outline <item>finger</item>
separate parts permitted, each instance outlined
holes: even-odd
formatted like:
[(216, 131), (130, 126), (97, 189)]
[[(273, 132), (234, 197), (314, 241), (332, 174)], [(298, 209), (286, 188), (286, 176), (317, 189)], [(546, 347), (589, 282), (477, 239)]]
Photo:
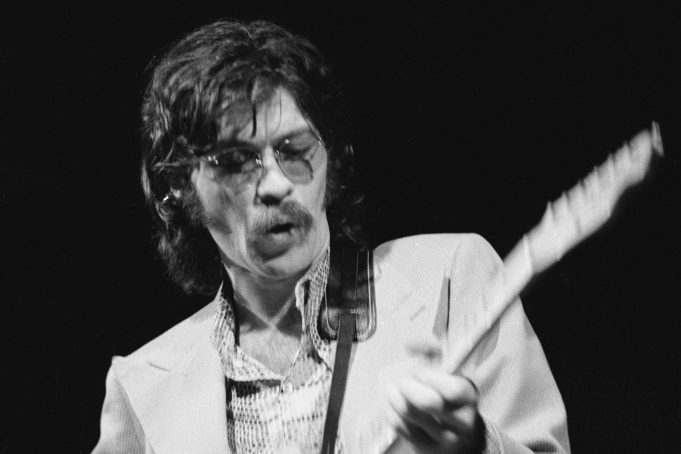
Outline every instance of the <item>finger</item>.
[(426, 434), (429, 439), (439, 441), (442, 437), (443, 428), (440, 421), (432, 415), (435, 413), (441, 412), (444, 406), (444, 402), (438, 393), (414, 379), (409, 378), (402, 381), (397, 385), (390, 388), (387, 393), (388, 401), (390, 405), (396, 413), (404, 422), (408, 426), (415, 426)]
[(450, 375), (439, 371), (423, 370), (417, 374), (416, 378), (439, 394), (443, 402), (442, 409), (433, 409), (433, 415), (441, 421), (443, 427), (459, 434), (468, 433), (474, 425), (477, 413), (478, 392), (473, 382), (460, 375)]
[(449, 411), (465, 405), (471, 405), (476, 406), (478, 399), (478, 391), (474, 383), (469, 379), (461, 375), (454, 375), (432, 369), (424, 369), (416, 373), (416, 379), (424, 385), (436, 392), (445, 403), (444, 410)]
[(430, 438), (422, 429), (412, 424), (408, 424), (396, 411), (392, 405), (389, 405), (386, 409), (386, 420), (395, 431), (399, 435), (406, 440), (415, 444), (421, 444), (429, 442)]

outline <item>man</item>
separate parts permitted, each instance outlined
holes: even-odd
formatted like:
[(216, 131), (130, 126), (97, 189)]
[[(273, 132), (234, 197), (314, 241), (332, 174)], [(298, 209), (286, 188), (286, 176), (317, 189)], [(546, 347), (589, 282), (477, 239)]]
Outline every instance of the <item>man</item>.
[[(331, 261), (340, 254), (337, 244), (361, 244), (361, 232), (354, 219), (355, 198), (348, 187), (352, 155), (340, 92), (320, 54), (309, 42), (267, 22), (243, 23), (227, 21), (207, 25), (184, 38), (156, 63), (143, 106), (144, 139), (143, 186), (159, 228), (159, 249), (174, 280), (186, 290), (217, 295), (213, 303), (127, 357), (115, 357), (108, 375), (99, 442), (93, 452), (201, 453), (234, 452), (320, 452), (338, 343), (332, 334), (335, 318), (329, 316)], [(569, 450), (563, 404), (539, 344), (519, 304), (515, 304), (456, 374), (447, 374), (432, 367), (441, 353), (437, 347), (409, 347), (410, 342), (436, 337), (446, 345), (454, 345), (464, 329), (461, 321), (485, 307), (479, 296), (488, 277), (501, 262), (486, 241), (475, 235), (425, 235), (392, 241), (376, 248), (368, 265), (368, 308), (360, 317), (364, 324), (353, 346), (337, 438), (332, 434), (336, 452), (366, 452), (384, 424), (396, 437), (394, 452), (565, 452)]]

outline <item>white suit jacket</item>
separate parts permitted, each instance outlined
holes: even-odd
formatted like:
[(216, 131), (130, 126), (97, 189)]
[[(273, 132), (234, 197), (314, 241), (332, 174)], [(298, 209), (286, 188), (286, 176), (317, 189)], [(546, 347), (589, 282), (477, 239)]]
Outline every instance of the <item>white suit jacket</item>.
[[(374, 268), (377, 326), (373, 337), (354, 346), (340, 425), (340, 435), (346, 449), (352, 451), (354, 435), (372, 422), (376, 409), (382, 407), (384, 385), (410, 373), (422, 365), (403, 348), (406, 342), (444, 331), (452, 346), (466, 335), (466, 316), (485, 310), (480, 290), (501, 261), (486, 241), (475, 234), (438, 234), (409, 237), (384, 243), (374, 250)], [(201, 453), (230, 453), (227, 437), (225, 379), (219, 356), (209, 337), (217, 310), (215, 301), (128, 356), (114, 358), (107, 377), (106, 393), (101, 420), (101, 435), (93, 453), (154, 453), (158, 454)], [(462, 373), (472, 379), (480, 391), (479, 409), (487, 426), (487, 453), (569, 452), (566, 418), (563, 403), (539, 342), (518, 301), (462, 368)]]

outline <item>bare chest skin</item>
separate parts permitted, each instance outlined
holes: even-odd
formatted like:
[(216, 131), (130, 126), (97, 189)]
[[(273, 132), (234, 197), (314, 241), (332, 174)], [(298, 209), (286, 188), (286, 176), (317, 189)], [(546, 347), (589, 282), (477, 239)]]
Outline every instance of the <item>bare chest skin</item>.
[(282, 333), (277, 330), (262, 330), (258, 331), (248, 331), (240, 335), (239, 341), (241, 349), (247, 354), (258, 361), (272, 371), (281, 375), (286, 375), (295, 359), (300, 343), (300, 335), (286, 333)]

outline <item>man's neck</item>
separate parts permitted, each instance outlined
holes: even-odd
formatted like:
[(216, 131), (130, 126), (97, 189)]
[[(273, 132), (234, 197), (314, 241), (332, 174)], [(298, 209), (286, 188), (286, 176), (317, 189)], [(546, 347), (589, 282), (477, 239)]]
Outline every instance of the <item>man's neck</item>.
[(234, 292), (235, 310), (240, 332), (251, 331), (278, 331), (294, 335), (301, 333), (300, 315), (295, 306), (295, 286), (302, 275), (278, 280), (269, 279), (254, 275), (240, 268), (226, 266), (227, 272), (230, 278)]

